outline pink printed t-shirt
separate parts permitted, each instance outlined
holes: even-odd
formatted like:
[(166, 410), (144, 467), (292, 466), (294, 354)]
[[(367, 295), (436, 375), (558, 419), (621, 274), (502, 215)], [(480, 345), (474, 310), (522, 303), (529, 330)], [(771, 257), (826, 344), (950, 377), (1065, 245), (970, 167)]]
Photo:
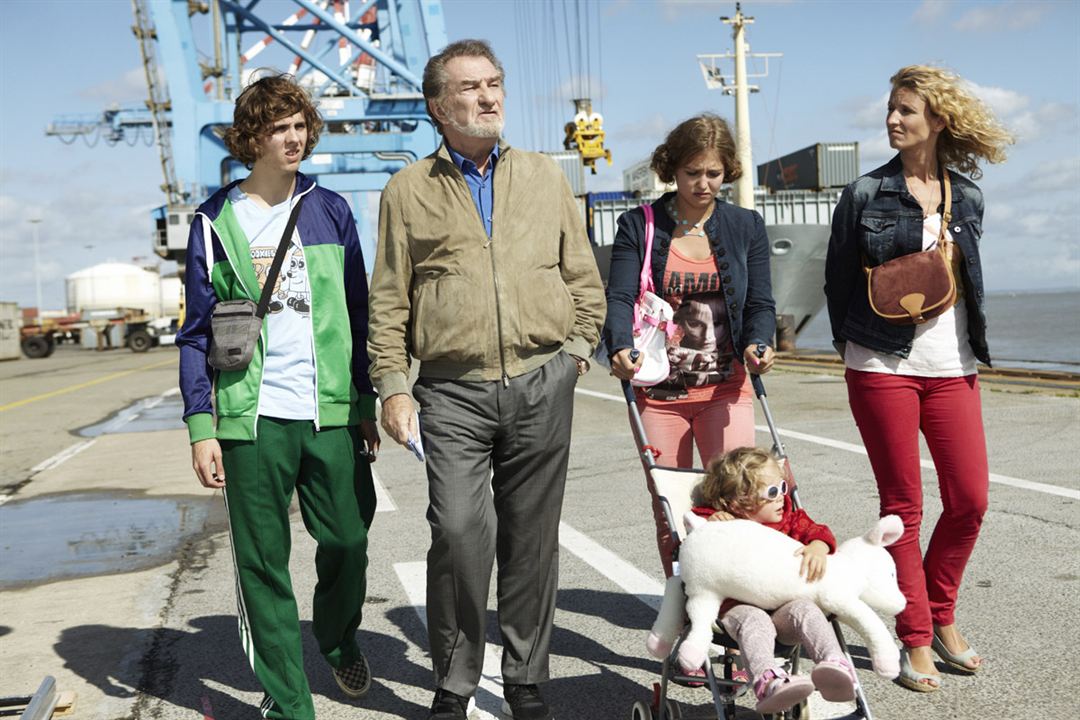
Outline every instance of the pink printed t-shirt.
[(725, 297), (714, 258), (691, 260), (672, 247), (663, 277), (662, 297), (673, 307), (676, 332), (668, 339), (667, 348), (671, 370), (668, 379), (653, 387), (649, 395), (657, 399), (692, 402), (749, 396), (751, 392), (745, 368), (734, 358)]

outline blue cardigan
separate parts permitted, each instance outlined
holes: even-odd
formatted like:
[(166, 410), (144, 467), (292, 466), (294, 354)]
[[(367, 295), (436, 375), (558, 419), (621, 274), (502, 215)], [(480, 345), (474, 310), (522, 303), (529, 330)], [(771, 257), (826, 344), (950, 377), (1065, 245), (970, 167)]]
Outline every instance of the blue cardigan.
[[(727, 303), (731, 339), (735, 356), (741, 363), (744, 348), (759, 343), (772, 344), (776, 326), (775, 307), (771, 289), (769, 246), (763, 219), (759, 213), (717, 200), (713, 213), (704, 224)], [(633, 306), (639, 293), (640, 275), (644, 260), (644, 212), (639, 208), (622, 214), (618, 220), (618, 229), (612, 252), (607, 291), (608, 311), (602, 335), (610, 356), (633, 345)], [(675, 194), (668, 193), (652, 203), (655, 220), (651, 267), (655, 288), (661, 289), (675, 224), (665, 209), (666, 201)]]

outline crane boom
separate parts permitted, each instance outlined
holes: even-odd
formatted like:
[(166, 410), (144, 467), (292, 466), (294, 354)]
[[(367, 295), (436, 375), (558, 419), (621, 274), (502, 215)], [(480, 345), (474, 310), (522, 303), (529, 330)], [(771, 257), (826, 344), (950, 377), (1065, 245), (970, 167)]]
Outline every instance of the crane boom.
[[(149, 95), (144, 107), (111, 108), (96, 116), (58, 117), (45, 131), (62, 139), (104, 137), (107, 142), (131, 141), (151, 132), (159, 147), (166, 205), (153, 211), (155, 251), (163, 257), (183, 262), (188, 226), (196, 206), (213, 191), (247, 173), (242, 163), (231, 157), (221, 138), (231, 121), (234, 100), (255, 73), (247, 59), (258, 55), (259, 63), (289, 70), (310, 94), (327, 124), (315, 153), (303, 163), (300, 170), (351, 201), (367, 259), (373, 257), (373, 241), (367, 227), (368, 193), (379, 193), (392, 173), (434, 150), (440, 139), (427, 115), (420, 82), (426, 61), (447, 42), (440, 0), (353, 0), (351, 17), (348, 3), (330, 0), (132, 0), (133, 28), (140, 49)], [(288, 14), (284, 19), (270, 18), (285, 6)]]

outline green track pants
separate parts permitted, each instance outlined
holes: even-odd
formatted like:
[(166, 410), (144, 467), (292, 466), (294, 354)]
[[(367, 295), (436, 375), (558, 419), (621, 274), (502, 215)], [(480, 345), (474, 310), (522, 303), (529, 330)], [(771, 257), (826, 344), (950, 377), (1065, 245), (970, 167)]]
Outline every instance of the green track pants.
[(235, 564), (240, 634), (244, 652), (266, 694), (261, 709), (264, 717), (285, 720), (314, 720), (315, 713), (308, 682), (302, 663), (302, 645), (298, 612), (288, 568), (291, 545), (289, 509), (293, 491), (297, 490), (303, 523), (317, 544), (312, 628), (322, 654), (333, 668), (350, 665), (359, 655), (354, 634), (360, 623), (366, 589), (367, 535), (375, 509), (375, 494), (369, 463), (356, 456), (362, 442), (355, 427), (325, 428), (316, 432), (313, 422), (260, 417), (257, 424), (257, 438), (254, 442), (220, 441), (227, 482), (225, 492)]

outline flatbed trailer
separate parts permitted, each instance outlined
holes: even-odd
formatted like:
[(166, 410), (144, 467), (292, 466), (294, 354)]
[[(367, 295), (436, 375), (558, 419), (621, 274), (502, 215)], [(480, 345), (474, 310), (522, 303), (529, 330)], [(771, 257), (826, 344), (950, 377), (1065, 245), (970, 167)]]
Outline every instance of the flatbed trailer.
[(26, 357), (33, 359), (49, 357), (58, 344), (69, 342), (88, 346), (84, 341), (86, 332), (92, 332), (96, 340), (93, 348), (99, 351), (127, 346), (132, 352), (142, 353), (159, 344), (161, 336), (169, 332), (161, 327), (162, 323), (140, 309), (118, 308), (114, 314), (103, 316), (91, 313), (88, 317), (79, 314), (58, 318), (46, 318), (42, 322), (24, 325), (21, 330), (21, 350)]

